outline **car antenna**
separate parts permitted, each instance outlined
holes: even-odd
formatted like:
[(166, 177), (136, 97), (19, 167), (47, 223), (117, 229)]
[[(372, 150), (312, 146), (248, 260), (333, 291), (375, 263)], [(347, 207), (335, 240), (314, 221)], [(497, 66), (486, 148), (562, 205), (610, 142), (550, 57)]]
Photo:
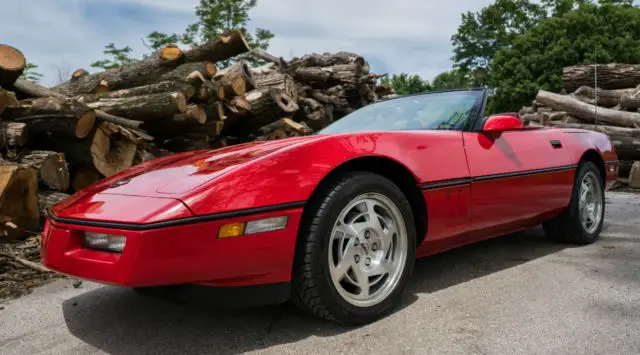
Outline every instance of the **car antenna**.
[(595, 128), (597, 132), (598, 130), (598, 115), (597, 111), (598, 103), (598, 93), (597, 72), (597, 46), (594, 46), (594, 100), (595, 100), (594, 104), (595, 124)]

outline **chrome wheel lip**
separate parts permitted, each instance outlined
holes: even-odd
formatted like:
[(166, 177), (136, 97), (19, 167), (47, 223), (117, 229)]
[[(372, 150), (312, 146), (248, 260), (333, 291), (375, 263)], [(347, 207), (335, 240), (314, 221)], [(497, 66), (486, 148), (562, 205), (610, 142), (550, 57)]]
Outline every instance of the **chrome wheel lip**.
[[(408, 233), (402, 213), (397, 205), (389, 198), (382, 194), (370, 192), (356, 196), (341, 210), (331, 230), (328, 245), (328, 261), (329, 275), (333, 285), (342, 299), (353, 306), (365, 308), (374, 306), (384, 301), (398, 287), (407, 262), (408, 248)], [(353, 288), (362, 290), (360, 280), (366, 278), (368, 294), (359, 294)], [(379, 223), (369, 223), (378, 218)], [(368, 207), (362, 211), (363, 205)], [(367, 222), (362, 222), (363, 217)], [(351, 218), (356, 211), (355, 217)]]
[(588, 171), (585, 175), (580, 183), (578, 212), (580, 221), (583, 228), (587, 233), (592, 234), (599, 228), (602, 221), (603, 204), (602, 187), (596, 174), (592, 171)]

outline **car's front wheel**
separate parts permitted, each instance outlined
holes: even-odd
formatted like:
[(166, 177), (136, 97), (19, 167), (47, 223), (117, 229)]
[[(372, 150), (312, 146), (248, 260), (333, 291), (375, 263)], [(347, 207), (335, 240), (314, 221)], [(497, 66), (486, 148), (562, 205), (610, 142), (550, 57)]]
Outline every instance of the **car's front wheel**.
[(359, 324), (368, 323), (383, 317), (397, 307), (412, 271), (415, 260), (416, 231), (410, 204), (402, 192), (393, 182), (377, 174), (360, 172), (344, 175), (337, 179), (309, 206), (308, 217), (303, 223), (294, 268), (294, 302), (314, 315), (344, 324)]

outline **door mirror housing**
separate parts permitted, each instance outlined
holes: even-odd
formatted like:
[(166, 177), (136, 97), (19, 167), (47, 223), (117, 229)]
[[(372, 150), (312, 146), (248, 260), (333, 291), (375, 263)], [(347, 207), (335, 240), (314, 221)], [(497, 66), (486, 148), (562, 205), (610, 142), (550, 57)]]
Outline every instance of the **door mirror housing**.
[(483, 132), (499, 132), (513, 130), (518, 130), (523, 128), (523, 123), (519, 118), (517, 114), (506, 113), (502, 113), (488, 117), (483, 126)]

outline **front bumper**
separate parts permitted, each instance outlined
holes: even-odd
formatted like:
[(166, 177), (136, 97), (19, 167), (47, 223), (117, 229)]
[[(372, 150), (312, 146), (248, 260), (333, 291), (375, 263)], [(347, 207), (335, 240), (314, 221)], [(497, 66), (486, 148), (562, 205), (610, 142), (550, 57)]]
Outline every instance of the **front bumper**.
[[(111, 222), (108, 227), (88, 226), (82, 221), (76, 223), (56, 221), (55, 216), (48, 215), (43, 233), (41, 249), (41, 260), (45, 267), (57, 272), (79, 278), (101, 283), (130, 287), (139, 287), (186, 284), (198, 284), (210, 286), (249, 286), (290, 281), (297, 232), (302, 212), (302, 206), (285, 209), (227, 218), (178, 225), (158, 226), (151, 229), (121, 227)], [(284, 215), (288, 216), (288, 225), (283, 229), (223, 239), (217, 239), (219, 226), (226, 223), (241, 222)], [(126, 243), (122, 253), (118, 253), (89, 249), (84, 246), (84, 231), (122, 235), (126, 236)]]

